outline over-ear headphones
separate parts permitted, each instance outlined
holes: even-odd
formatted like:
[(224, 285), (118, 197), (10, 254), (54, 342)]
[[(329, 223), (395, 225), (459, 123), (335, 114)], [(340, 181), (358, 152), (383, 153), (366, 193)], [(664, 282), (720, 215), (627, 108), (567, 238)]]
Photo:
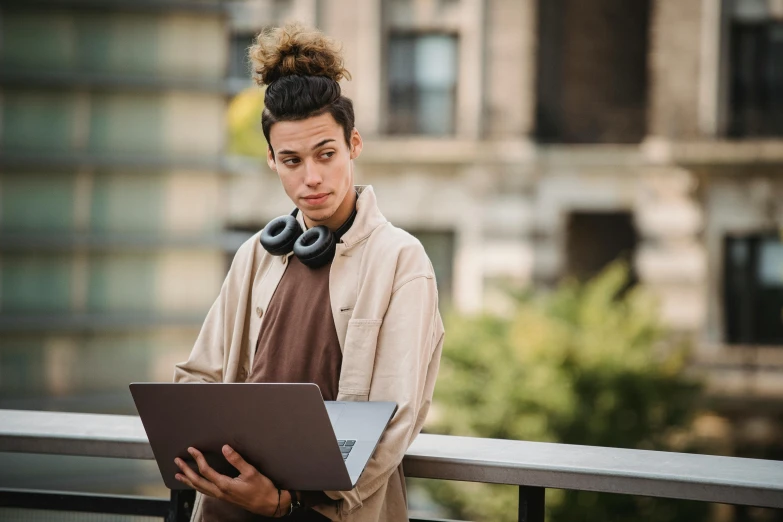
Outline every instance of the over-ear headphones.
[(344, 234), (351, 228), (356, 216), (356, 207), (343, 225), (333, 232), (327, 227), (322, 225), (311, 228), (304, 232), (295, 217), (300, 209), (296, 208), (290, 215), (281, 216), (271, 221), (263, 230), (260, 239), (262, 246), (272, 255), (278, 256), (287, 254), (292, 251), (297, 258), (305, 265), (313, 269), (323, 267), (334, 259), (336, 245)]

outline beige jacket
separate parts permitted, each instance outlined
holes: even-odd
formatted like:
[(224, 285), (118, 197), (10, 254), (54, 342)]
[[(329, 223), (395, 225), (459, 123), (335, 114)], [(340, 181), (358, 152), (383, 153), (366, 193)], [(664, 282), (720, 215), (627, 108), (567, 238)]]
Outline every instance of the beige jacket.
[[(327, 495), (339, 501), (335, 506), (317, 507), (320, 512), (335, 521), (390, 522), (408, 520), (405, 486), (401, 462), (406, 451), (422, 427), (431, 402), (440, 360), (444, 331), (438, 308), (438, 297), (432, 265), (419, 241), (404, 231), (391, 225), (380, 212), (371, 186), (360, 187), (355, 222), (339, 243), (330, 271), (330, 302), (337, 333), (343, 355), (338, 394), (340, 401), (395, 401), (398, 409), (355, 488), (347, 492), (329, 491)], [(276, 257), (267, 253), (259, 243), (260, 232), (240, 246), (217, 299), (208, 314), (189, 359), (175, 366), (174, 382), (243, 382), (250, 371), (264, 313), (287, 266), (288, 256)], [(201, 521), (201, 498), (196, 499), (193, 521)]]

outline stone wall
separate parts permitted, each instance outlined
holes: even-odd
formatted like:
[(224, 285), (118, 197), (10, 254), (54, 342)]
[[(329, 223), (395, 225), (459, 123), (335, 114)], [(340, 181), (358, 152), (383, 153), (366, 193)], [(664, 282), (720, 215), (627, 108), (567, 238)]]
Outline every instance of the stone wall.
[(699, 85), (702, 24), (702, 8), (703, 2), (694, 0), (654, 0), (650, 27), (651, 41), (649, 64), (650, 71), (649, 120), (649, 135), (673, 139), (694, 139), (699, 137)]

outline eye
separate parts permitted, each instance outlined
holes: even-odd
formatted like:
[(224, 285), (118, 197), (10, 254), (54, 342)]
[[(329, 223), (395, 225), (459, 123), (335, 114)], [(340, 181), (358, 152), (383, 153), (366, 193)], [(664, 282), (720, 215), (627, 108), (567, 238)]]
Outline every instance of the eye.
[(287, 165), (288, 166), (292, 166), (297, 164), (300, 163), (300, 159), (295, 157), (291, 157), (283, 160), (283, 164)]
[(321, 154), (321, 157), (327, 159), (332, 157), (335, 153), (335, 151), (326, 151)]

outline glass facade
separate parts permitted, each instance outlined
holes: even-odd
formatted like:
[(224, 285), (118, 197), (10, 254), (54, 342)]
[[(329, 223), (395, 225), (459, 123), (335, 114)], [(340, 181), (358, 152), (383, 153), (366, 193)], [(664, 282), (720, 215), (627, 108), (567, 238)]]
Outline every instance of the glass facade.
[(217, 163), (223, 148), (225, 95), (220, 86), (226, 77), (229, 56), (224, 13), (158, 9), (138, 10), (120, 3), (110, 9), (61, 2), (59, 6), (42, 9), (18, 4), (0, 7), (0, 163), (0, 408), (135, 413), (126, 385), (134, 381), (170, 381), (174, 363), (187, 357), (204, 316), (220, 288), (223, 251), (214, 237), (223, 226), (217, 200), (221, 173), (213, 166), (194, 171), (181, 158)]

